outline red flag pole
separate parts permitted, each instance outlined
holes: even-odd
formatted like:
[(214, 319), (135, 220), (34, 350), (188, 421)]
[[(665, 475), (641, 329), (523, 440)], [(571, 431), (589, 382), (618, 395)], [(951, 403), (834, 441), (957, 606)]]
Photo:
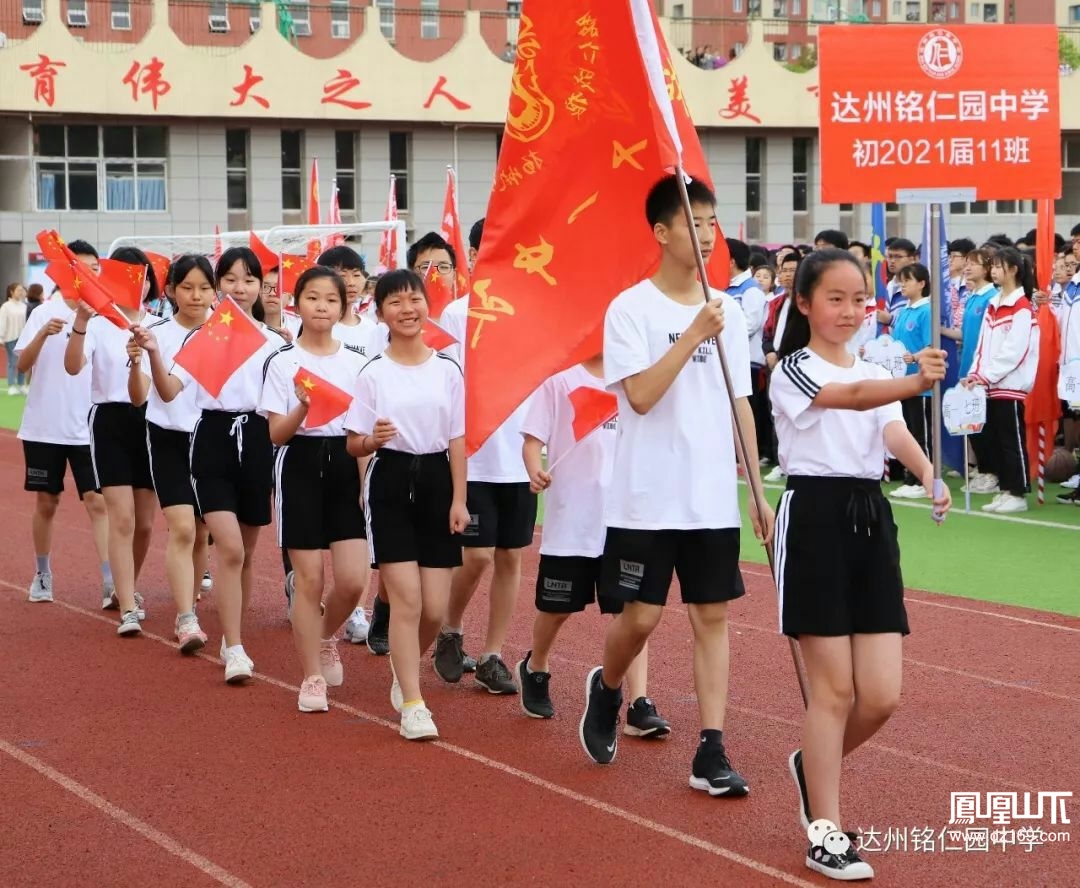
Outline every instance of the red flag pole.
[[(764, 515), (766, 503), (763, 488), (749, 465), (746, 434), (736, 410), (736, 402), (731, 375), (721, 338), (717, 335), (714, 340), (730, 405), (736, 447), (759, 518)], [(681, 199), (695, 254), (702, 289), (706, 302), (712, 301), (706, 266), (694, 221), (692, 207), (686, 185), (686, 176), (680, 162), (675, 169)], [(803, 701), (805, 707), (808, 701), (807, 683), (800, 650), (794, 638), (788, 637), (789, 645)], [(769, 542), (765, 546), (771, 573), (776, 581), (776, 573), (773, 544)]]

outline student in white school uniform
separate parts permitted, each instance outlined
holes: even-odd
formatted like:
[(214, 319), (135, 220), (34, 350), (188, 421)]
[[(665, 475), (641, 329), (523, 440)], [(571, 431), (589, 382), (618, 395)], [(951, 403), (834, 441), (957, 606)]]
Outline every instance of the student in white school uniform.
[[(813, 252), (801, 265), (796, 290), (796, 303), (786, 329), (770, 391), (779, 443), (779, 459), (789, 480), (776, 514), (776, 558), (781, 632), (799, 641), (809, 686), (802, 747), (791, 755), (788, 765), (798, 789), (800, 821), (805, 832), (813, 821), (827, 820), (839, 844), (810, 841), (805, 866), (831, 878), (845, 880), (871, 878), (874, 872), (840, 830), (840, 760), (869, 739), (884, 724), (899, 702), (902, 667), (902, 637), (909, 633), (895, 524), (880, 482), (885, 451), (895, 454), (932, 491), (933, 465), (906, 427), (899, 403), (945, 377), (945, 353), (928, 349), (916, 356), (920, 371), (899, 379), (849, 353), (846, 343), (861, 323), (868, 297), (865, 276), (857, 260), (845, 251), (830, 249)], [(933, 506), (942, 516), (952, 503), (947, 488)]]
[(279, 288), (280, 270), (276, 265), (265, 271), (259, 298), (264, 311), (264, 323), (272, 329), (277, 331), (288, 342), (292, 342), (299, 333), (300, 320), (297, 315), (284, 310), (284, 301), (289, 294), (282, 294)]
[[(23, 444), (26, 471), (24, 489), (35, 494), (35, 507), (31, 524), (36, 563), (35, 575), (27, 594), (30, 602), (50, 602), (54, 599), (51, 559), (53, 524), (63, 488), (66, 469), (70, 467), (76, 490), (88, 514), (102, 576), (102, 604), (106, 608), (115, 606), (115, 588), (108, 556), (108, 519), (105, 503), (94, 476), (87, 419), (91, 407), (89, 366), (73, 377), (64, 370), (64, 354), (78, 302), (65, 297), (47, 300), (32, 312), (15, 346), (19, 371), (32, 374), (18, 435)], [(87, 242), (76, 240), (67, 244), (78, 260), (95, 271), (99, 269), (97, 252)]]
[(400, 734), (411, 741), (438, 738), (438, 732), (420, 691), (419, 662), (436, 638), (445, 615), (453, 568), (462, 564), (460, 534), (468, 523), (464, 434), (464, 383), (460, 367), (450, 358), (424, 345), (422, 328), (427, 317), (427, 299), (422, 278), (410, 270), (394, 270), (379, 278), (375, 298), (378, 316), (391, 330), (391, 342), (384, 353), (368, 362), (359, 375), (353, 401), (346, 418), (349, 453), (358, 458), (372, 456), (364, 482), (364, 505), (372, 563), (377, 565), (390, 598), (391, 704), (401, 715)]
[[(166, 546), (166, 571), (177, 614), (173, 630), (182, 654), (191, 654), (203, 648), (207, 640), (195, 614), (195, 603), (207, 563), (208, 530), (197, 511), (190, 464), (191, 436), (200, 415), (195, 399), (196, 387), (189, 387), (167, 404), (152, 385), (150, 360), (139, 360), (141, 375), (131, 377), (132, 402), (146, 401), (146, 432), (152, 481), (169, 530)], [(169, 318), (148, 325), (156, 338), (163, 362), (170, 367), (187, 336), (206, 321), (215, 294), (213, 269), (205, 256), (189, 254), (180, 257), (171, 265), (166, 292), (172, 310)]]
[[(486, 634), (482, 653), (475, 662), (475, 681), (480, 687), (497, 696), (518, 693), (512, 674), (501, 656), (520, 588), (522, 551), (533, 543), (537, 513), (537, 500), (521, 457), (520, 427), (529, 403), (527, 398), (469, 459), (468, 507), (471, 520), (463, 535), (463, 565), (455, 574), (445, 624), (437, 642), (434, 663), (436, 671), (447, 682), (457, 682), (472, 664), (463, 649), (463, 617), (485, 573), (492, 566)], [(427, 274), (433, 262), (450, 287), (454, 286), (458, 258), (449, 244), (433, 232), (410, 247), (409, 257), (415, 270)], [(469, 296), (463, 295), (448, 306), (438, 321), (459, 343), (449, 352), (464, 364)]]
[[(627, 603), (607, 632), (602, 665), (589, 671), (579, 737), (588, 756), (602, 765), (615, 759), (623, 677), (663, 615), (673, 575), (677, 574), (695, 638), (694, 673), (702, 729), (691, 769), (690, 787), (721, 797), (746, 796), (749, 786), (729, 762), (723, 740), (729, 666), (727, 604), (745, 593), (739, 566), (741, 516), (737, 490), (733, 414), (737, 412), (747, 440), (747, 478), (758, 478), (759, 468), (750, 392), (748, 340), (743, 312), (728, 294), (714, 291), (714, 299), (704, 302), (689, 225), (684, 216), (676, 176), (666, 176), (651, 189), (644, 214), (661, 248), (658, 272), (617, 296), (607, 310), (604, 329), (604, 369), (606, 386), (617, 394), (620, 420), (611, 482), (605, 508), (606, 534), (600, 591)], [(715, 196), (705, 184), (693, 179), (688, 185), (694, 226), (704, 254), (710, 254), (714, 240)], [(725, 350), (736, 404), (729, 401), (714, 343), (718, 336)], [(763, 541), (772, 536), (772, 511), (759, 516), (751, 499), (750, 518)]]
[[(295, 575), (291, 618), (296, 646), (304, 673), (297, 706), (302, 713), (328, 710), (327, 688), (343, 684), (343, 667), (337, 649), (336, 633), (353, 612), (370, 578), (358, 459), (346, 453), (345, 413), (320, 426), (308, 427), (310, 391), (303, 378), (296, 383), (297, 373), (310, 373), (351, 395), (366, 358), (354, 347), (341, 343), (331, 333), (347, 309), (344, 281), (332, 270), (316, 266), (303, 272), (296, 283), (295, 303), (303, 325), (296, 341), (279, 350), (266, 361), (260, 411), (269, 421), (271, 441), (278, 447), (275, 459), (275, 487), (279, 546), (288, 553)], [(335, 585), (326, 596), (322, 552), (330, 551)], [(308, 380), (314, 388), (322, 383)]]
[(1034, 273), (1031, 259), (1012, 247), (1004, 247), (992, 258), (991, 277), (1000, 292), (991, 299), (983, 318), (971, 371), (960, 383), (968, 389), (977, 385), (987, 388), (987, 416), (984, 428), (980, 469), (997, 477), (1000, 492), (981, 510), (996, 513), (1016, 513), (1028, 510), (1026, 495), (1030, 489), (1030, 465), (1026, 447), (1024, 401), (1034, 386), (1039, 356), (1039, 331), (1031, 300), (1034, 289)]
[[(89, 364), (91, 371), (91, 408), (89, 418), (92, 463), (97, 486), (103, 493), (109, 518), (109, 559), (114, 575), (116, 602), (109, 605), (122, 610), (117, 632), (121, 636), (138, 635), (145, 615), (142, 597), (135, 589), (151, 540), (156, 501), (150, 469), (145, 426), (145, 400), (134, 404), (129, 387), (131, 377), (141, 375), (138, 359), (129, 352), (132, 336), (130, 330), (123, 330), (102, 316), (95, 316), (88, 304), (78, 304), (64, 356), (65, 371), (76, 376)], [(142, 302), (158, 300), (160, 292), (147, 256), (135, 248), (121, 248), (113, 253), (112, 259), (147, 268)], [(116, 307), (133, 326), (140, 323), (145, 313), (143, 308)]]
[[(1061, 355), (1060, 362), (1062, 366), (1071, 361), (1080, 359), (1080, 272), (1076, 272), (1062, 287), (1060, 305), (1056, 311), (1061, 335)], [(1072, 228), (1072, 254), (1067, 256), (1068, 268), (1076, 268), (1076, 260), (1080, 258), (1080, 224)], [(1076, 487), (1070, 492), (1064, 492), (1056, 497), (1058, 503), (1066, 505), (1080, 505), (1080, 487)]]
[(137, 343), (149, 353), (154, 385), (165, 402), (171, 402), (189, 385), (197, 388), (195, 401), (200, 413), (191, 441), (191, 470), (198, 507), (214, 540), (217, 567), (217, 604), (223, 631), (222, 648), (226, 683), (241, 683), (253, 677), (254, 665), (243, 646), (241, 636), (242, 617), (250, 597), (254, 551), (261, 527), (271, 524), (270, 494), (272, 489), (273, 453), (267, 420), (256, 412), (262, 392), (262, 370), (267, 358), (285, 343), (283, 337), (263, 324), (260, 295), (263, 274), (256, 255), (247, 247), (232, 247), (222, 253), (214, 273), (219, 294), (230, 297), (258, 324), (266, 342), (227, 380), (216, 398), (200, 386), (186, 369), (174, 363), (171, 368), (165, 364), (153, 333), (141, 327), (133, 330)]
[[(621, 614), (624, 603), (599, 592), (605, 532), (604, 503), (610, 481), (617, 425), (615, 416), (576, 443), (571, 393), (581, 388), (603, 392), (603, 355), (599, 355), (547, 379), (534, 395), (522, 423), (522, 455), (535, 493), (545, 492), (545, 514), (535, 595), (536, 614), (533, 622), (532, 647), (515, 667), (523, 713), (534, 718), (552, 718), (555, 712), (549, 689), (551, 674), (549, 660), (557, 635), (568, 618), (595, 602), (602, 614)], [(624, 734), (657, 739), (670, 734), (670, 724), (658, 714), (655, 704), (647, 695), (648, 650), (647, 643), (626, 672), (630, 698)], [(545, 470), (541, 452), (546, 444), (550, 472)]]

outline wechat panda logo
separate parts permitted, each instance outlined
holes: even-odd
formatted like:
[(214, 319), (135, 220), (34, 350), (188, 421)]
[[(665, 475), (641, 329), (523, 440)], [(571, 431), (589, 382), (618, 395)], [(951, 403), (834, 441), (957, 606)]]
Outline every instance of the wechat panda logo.
[(917, 58), (922, 71), (934, 79), (944, 80), (956, 74), (962, 65), (964, 57), (963, 47), (959, 38), (953, 32), (943, 29), (934, 29), (923, 36), (918, 45)]

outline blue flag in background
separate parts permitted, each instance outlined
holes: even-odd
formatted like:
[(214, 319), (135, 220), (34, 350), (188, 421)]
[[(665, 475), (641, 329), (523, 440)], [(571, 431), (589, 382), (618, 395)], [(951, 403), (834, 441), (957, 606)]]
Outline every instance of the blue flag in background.
[[(943, 211), (937, 247), (941, 286), (937, 294), (942, 328), (952, 327), (952, 315), (949, 280), (950, 276), (948, 245), (945, 220)], [(964, 473), (964, 442), (962, 436), (953, 436), (945, 429), (943, 421), (939, 416), (942, 465)], [(956, 341), (942, 336), (941, 347), (946, 353), (948, 365), (946, 377), (941, 384), (942, 394), (957, 384), (959, 379), (959, 355)], [(925, 210), (920, 260), (928, 269), (932, 269), (933, 246), (930, 242), (930, 208), (928, 204)]]
[[(871, 267), (874, 284), (874, 291), (873, 296), (879, 310), (888, 310), (888, 268), (884, 255), (886, 235), (886, 208), (884, 203), (871, 204), (871, 222), (872, 228), (871, 251)], [(880, 336), (887, 328), (879, 323), (877, 332)]]

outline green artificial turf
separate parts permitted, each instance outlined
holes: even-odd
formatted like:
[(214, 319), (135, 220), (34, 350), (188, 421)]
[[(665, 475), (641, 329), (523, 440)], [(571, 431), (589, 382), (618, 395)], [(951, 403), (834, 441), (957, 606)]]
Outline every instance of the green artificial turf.
[(6, 394), (6, 387), (4, 393), (0, 393), (0, 428), (16, 431), (18, 429), (26, 399), (23, 395), (10, 396)]

